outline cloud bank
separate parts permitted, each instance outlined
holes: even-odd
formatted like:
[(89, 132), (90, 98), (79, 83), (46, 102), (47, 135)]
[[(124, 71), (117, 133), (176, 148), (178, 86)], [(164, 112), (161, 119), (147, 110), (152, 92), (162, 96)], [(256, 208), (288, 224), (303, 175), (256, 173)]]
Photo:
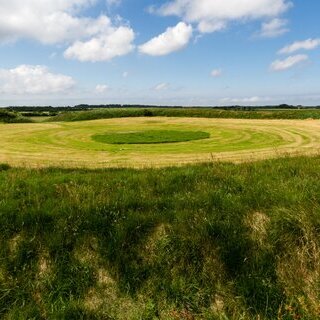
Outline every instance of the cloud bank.
[(12, 94), (16, 95), (29, 94), (36, 95), (62, 93), (71, 89), (75, 85), (75, 81), (71, 77), (64, 75), (51, 73), (47, 67), (38, 65), (34, 66), (30, 65), (21, 65), (13, 69), (0, 69), (0, 93), (5, 94)]
[(217, 31), (223, 29), (232, 21), (239, 21), (263, 19), (273, 19), (279, 16), (289, 9), (292, 5), (290, 1), (284, 0), (227, 0), (172, 0), (157, 8), (154, 8), (153, 11), (164, 16), (172, 16), (170, 15), (181, 17), (185, 22), (197, 24), (199, 32), (206, 33)]
[[(47, 45), (60, 44), (65, 44), (70, 46), (65, 52), (66, 57), (83, 61), (100, 61), (109, 60), (115, 57), (127, 54), (133, 49), (134, 31), (126, 25), (115, 25), (109, 17), (103, 14), (94, 18), (84, 15), (85, 10), (93, 6), (97, 2), (93, 0), (13, 0), (9, 1), (0, 1), (0, 42), (13, 41), (20, 39), (31, 39)], [(84, 53), (85, 49), (90, 52)], [(79, 53), (75, 51), (79, 49)]]

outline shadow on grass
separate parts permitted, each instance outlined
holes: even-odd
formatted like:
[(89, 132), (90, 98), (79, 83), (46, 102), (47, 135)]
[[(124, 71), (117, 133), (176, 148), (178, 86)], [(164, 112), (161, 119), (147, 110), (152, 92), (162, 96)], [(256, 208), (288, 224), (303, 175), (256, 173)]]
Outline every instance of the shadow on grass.
[[(64, 319), (155, 319), (200, 319), (277, 318), (290, 319), (298, 316), (303, 319), (312, 319), (316, 314), (319, 283), (317, 279), (319, 235), (319, 157), (273, 160), (244, 165), (219, 164), (155, 170), (125, 170), (69, 171), (56, 169), (36, 170), (11, 169), (0, 172), (0, 315), (7, 318)], [(92, 290), (100, 291), (93, 302), (87, 303)], [(294, 285), (294, 269), (301, 279), (299, 287)], [(312, 288), (306, 289), (307, 280), (312, 278)], [(301, 257), (299, 263), (295, 256)]]

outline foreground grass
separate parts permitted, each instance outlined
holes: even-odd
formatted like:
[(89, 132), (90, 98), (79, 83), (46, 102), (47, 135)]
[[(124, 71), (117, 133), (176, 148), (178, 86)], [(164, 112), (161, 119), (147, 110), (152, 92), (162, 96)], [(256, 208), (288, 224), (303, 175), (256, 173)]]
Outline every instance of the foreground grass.
[(118, 108), (112, 109), (100, 109), (81, 111), (71, 112), (69, 111), (60, 113), (59, 115), (50, 118), (49, 121), (79, 121), (129, 117), (149, 117), (153, 116), (180, 117), (216, 118), (251, 119), (294, 119), (298, 120), (311, 119), (320, 119), (320, 109), (287, 110), (251, 110), (249, 111), (225, 110), (210, 108), (150, 108), (146, 109), (138, 108)]
[(96, 170), (77, 170), (45, 169), (41, 170), (11, 169), (6, 165), (0, 165), (0, 318), (5, 319), (317, 319), (320, 315), (320, 197), (320, 157), (271, 160), (248, 164), (212, 164), (177, 168), (138, 170), (120, 169)]

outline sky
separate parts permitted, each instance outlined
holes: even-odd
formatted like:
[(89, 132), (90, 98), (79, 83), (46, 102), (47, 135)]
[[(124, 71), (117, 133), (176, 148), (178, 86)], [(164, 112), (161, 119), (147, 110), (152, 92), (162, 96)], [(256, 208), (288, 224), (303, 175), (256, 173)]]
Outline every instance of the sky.
[(274, 105), (284, 103), (299, 105), (320, 105), (320, 1), (316, 0), (93, 0), (0, 0), (0, 106), (17, 105), (74, 105), (82, 103), (97, 104), (140, 104), (197, 106), (240, 105)]

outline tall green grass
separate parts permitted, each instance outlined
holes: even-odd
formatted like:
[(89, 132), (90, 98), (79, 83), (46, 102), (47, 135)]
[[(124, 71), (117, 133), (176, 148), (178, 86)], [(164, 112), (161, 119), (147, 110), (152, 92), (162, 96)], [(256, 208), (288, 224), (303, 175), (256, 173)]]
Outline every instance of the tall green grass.
[(288, 110), (253, 110), (247, 111), (225, 110), (209, 108), (150, 108), (146, 109), (138, 108), (111, 108), (109, 109), (101, 109), (82, 111), (71, 112), (71, 111), (64, 112), (50, 119), (49, 121), (78, 121), (127, 117), (159, 116), (172, 117), (193, 117), (216, 118), (227, 118), (250, 119), (320, 119), (320, 109)]
[(130, 169), (82, 170), (45, 169), (41, 170), (13, 169), (6, 165), (0, 167), (0, 319), (318, 319), (320, 309), (320, 196), (320, 157), (308, 158), (279, 159), (240, 165), (218, 163), (177, 168), (134, 170)]

